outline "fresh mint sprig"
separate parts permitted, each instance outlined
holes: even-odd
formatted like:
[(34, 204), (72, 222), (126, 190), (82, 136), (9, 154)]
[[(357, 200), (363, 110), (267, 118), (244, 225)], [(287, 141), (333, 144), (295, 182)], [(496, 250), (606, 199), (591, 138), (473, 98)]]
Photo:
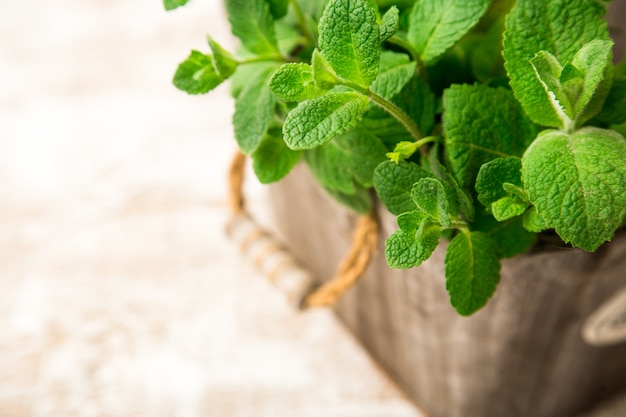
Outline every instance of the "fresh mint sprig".
[[(500, 2), (485, 0), (404, 0), (396, 6), (376, 0), (225, 0), (232, 30), (243, 46), (238, 54), (231, 53), (209, 37), (210, 54), (194, 50), (175, 72), (174, 85), (191, 94), (207, 93), (229, 78), (235, 102), (234, 127), (237, 142), (244, 153), (252, 156), (255, 174), (265, 183), (281, 179), (302, 159), (322, 187), (337, 200), (358, 212), (372, 211), (371, 187), (388, 210), (397, 216), (398, 229), (387, 239), (385, 254), (390, 267), (413, 268), (426, 261), (444, 238), (450, 240), (445, 255), (446, 286), (453, 306), (461, 315), (470, 315), (484, 306), (499, 284), (500, 260), (526, 252), (543, 231), (556, 231), (566, 243), (593, 252), (626, 224), (626, 141), (620, 132), (626, 132), (626, 75), (623, 64), (613, 65), (603, 2), (572, 0), (523, 0)], [(167, 10), (184, 5), (187, 0), (163, 0)]]

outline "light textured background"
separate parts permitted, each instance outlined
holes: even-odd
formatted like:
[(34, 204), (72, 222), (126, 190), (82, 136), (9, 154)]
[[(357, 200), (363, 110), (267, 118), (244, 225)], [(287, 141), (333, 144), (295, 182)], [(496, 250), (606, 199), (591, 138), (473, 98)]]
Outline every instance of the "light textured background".
[[(229, 121), (233, 107), (223, 86), (209, 96), (189, 97), (169, 85), (175, 65), (193, 48), (205, 50), (204, 35), (209, 32), (226, 45), (233, 45), (218, 1), (193, 0), (189, 6), (168, 14), (163, 11), (160, 0), (59, 0), (52, 2), (25, 0), (0, 2), (0, 417), (161, 417), (264, 417), (269, 416), (310, 417), (415, 417), (419, 415), (327, 310), (296, 314), (262, 277), (256, 274), (224, 236), (223, 227), (227, 218), (225, 172), (234, 148)], [(264, 211), (262, 190), (249, 181), (247, 191), (259, 213)]]

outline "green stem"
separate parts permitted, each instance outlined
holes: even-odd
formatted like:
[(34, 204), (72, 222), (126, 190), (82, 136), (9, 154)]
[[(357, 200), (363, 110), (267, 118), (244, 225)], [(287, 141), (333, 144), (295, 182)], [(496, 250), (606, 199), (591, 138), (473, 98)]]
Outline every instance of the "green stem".
[(300, 28), (302, 32), (305, 37), (309, 42), (311, 46), (316, 46), (316, 41), (313, 36), (307, 23), (304, 15), (300, 6), (296, 0), (290, 0), (291, 5), (292, 5)]
[(416, 124), (403, 110), (390, 101), (368, 89), (367, 94), (370, 99), (394, 117), (404, 126), (414, 139), (416, 141), (420, 141), (424, 137), (418, 126)]
[(306, 62), (297, 58), (289, 57), (277, 54), (275, 55), (268, 55), (256, 56), (252, 58), (249, 58), (238, 61), (239, 64), (242, 65), (263, 62)]

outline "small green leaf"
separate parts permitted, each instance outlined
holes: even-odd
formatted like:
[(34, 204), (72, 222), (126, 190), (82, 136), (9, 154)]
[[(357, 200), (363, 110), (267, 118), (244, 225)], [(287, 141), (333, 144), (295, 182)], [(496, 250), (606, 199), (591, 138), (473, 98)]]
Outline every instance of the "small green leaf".
[(254, 172), (261, 183), (265, 184), (275, 182), (286, 176), (297, 163), (300, 159), (302, 151), (293, 151), (287, 147), (282, 138), (282, 133), (280, 128), (276, 128), (269, 130), (252, 154)]
[(330, 0), (327, 4), (319, 23), (319, 45), (322, 53), (336, 73), (342, 78), (363, 87), (367, 88), (376, 77), (378, 69), (380, 49), (380, 35), (375, 13), (366, 0)]
[(507, 196), (498, 200), (492, 204), (491, 209), (494, 216), (496, 220), (501, 221), (505, 221), (521, 215), (527, 210), (530, 205), (528, 202), (521, 201), (516, 197)]
[(173, 83), (177, 88), (190, 94), (204, 94), (221, 84), (225, 80), (218, 74), (214, 65), (212, 56), (203, 54), (199, 51), (193, 50), (187, 59), (179, 64), (173, 79)]
[(411, 196), (413, 185), (421, 179), (433, 176), (418, 165), (414, 163), (402, 161), (398, 163), (387, 161), (380, 164), (375, 170), (373, 183), (377, 194), (381, 201), (390, 212), (397, 215), (401, 214), (405, 212), (412, 211), (416, 208)]
[[(555, 56), (546, 51), (539, 51), (530, 61), (535, 73), (535, 75), (542, 85), (545, 101), (550, 103), (551, 109), (553, 115), (548, 126), (564, 129), (570, 129), (574, 118), (574, 109), (565, 90), (561, 87), (560, 76), (563, 68)], [(582, 88), (582, 80), (580, 82)]]
[(445, 228), (450, 228), (451, 224), (451, 215), (446, 191), (441, 181), (435, 178), (423, 178), (413, 185), (411, 196), (414, 202), (420, 211), (431, 219), (440, 224)]
[(226, 6), (229, 20), (231, 25), (232, 33), (240, 39), (244, 48), (252, 53), (260, 55), (273, 55), (279, 53), (277, 45), (274, 23), (269, 4), (266, 0), (226, 0)]
[(297, 107), (288, 114), (283, 129), (285, 141), (290, 148), (295, 150), (302, 149), (311, 149), (324, 144), (340, 134), (349, 130), (358, 124), (362, 115), (367, 109), (369, 102), (368, 98), (361, 94), (353, 92), (344, 92), (340, 93), (329, 93), (320, 97), (300, 103)]
[(372, 187), (373, 173), (379, 163), (385, 160), (386, 148), (377, 137), (362, 129), (357, 128), (336, 137), (328, 143), (306, 152), (305, 159), (316, 179), (324, 186), (349, 194), (355, 192), (355, 182), (366, 187)]
[(613, 131), (587, 127), (579, 130), (572, 134), (551, 130), (542, 132), (525, 153), (522, 162), (522, 178), (531, 201), (549, 228), (553, 227), (563, 240), (588, 251), (594, 251), (603, 243), (611, 239), (618, 227), (623, 224), (626, 210), (626, 142), (622, 136)]
[(498, 256), (498, 250), (493, 239), (484, 233), (464, 231), (453, 238), (448, 247), (445, 260), (446, 286), (450, 296), (450, 301), (460, 315), (469, 316), (484, 306), (495, 290), (500, 279), (500, 262)]
[(281, 66), (273, 75), (269, 82), (269, 89), (278, 97), (288, 102), (298, 102), (318, 97), (326, 92), (317, 87), (313, 81), (313, 75), (311, 66), (304, 63), (289, 63)]
[(382, 21), (380, 27), (380, 42), (383, 42), (390, 38), (398, 31), (399, 27), (399, 9), (395, 6), (390, 7), (383, 16)]
[(371, 86), (371, 90), (385, 98), (391, 99), (397, 95), (411, 79), (415, 73), (416, 63), (410, 61), (408, 55), (388, 51), (381, 53), (381, 63), (379, 72), (377, 77)]
[(271, 14), (272, 14), (273, 18), (277, 20), (285, 16), (288, 12), (289, 0), (266, 0), (269, 4)]
[(550, 228), (550, 227), (545, 221), (543, 217), (538, 213), (537, 208), (533, 206), (526, 212), (523, 218), (523, 225), (525, 229), (531, 232), (539, 233)]
[(235, 137), (242, 152), (249, 155), (256, 149), (266, 133), (270, 123), (274, 116), (274, 112), (275, 98), (267, 86), (267, 82), (270, 76), (275, 70), (277, 66), (265, 66), (259, 68), (260, 71), (252, 75), (235, 100), (235, 111), (233, 115), (233, 121)]
[(414, 142), (403, 141), (396, 144), (393, 152), (386, 153), (386, 156), (392, 161), (397, 163), (400, 161), (405, 160), (411, 157), (419, 148), (420, 143)]
[(598, 2), (575, 0), (518, 0), (507, 18), (503, 52), (505, 63), (516, 98), (520, 101), (529, 117), (538, 124), (546, 126), (559, 126), (560, 121), (556, 116), (551, 103), (546, 99), (544, 87), (536, 76), (530, 61), (538, 51), (546, 51), (553, 55), (561, 64), (570, 62), (581, 46), (595, 39), (609, 40), (606, 22), (602, 19), (606, 12), (605, 6)]
[(447, 50), (476, 24), (489, 8), (491, 0), (426, 0), (416, 2), (409, 17), (408, 40), (416, 49), (425, 65), (431, 65)]
[(315, 83), (320, 89), (329, 90), (337, 85), (342, 83), (342, 81), (332, 68), (328, 62), (316, 48), (312, 55), (312, 75)]
[(222, 78), (226, 79), (233, 75), (237, 68), (239, 64), (237, 60), (227, 51), (219, 44), (211, 38), (209, 36), (208, 42), (212, 52), (213, 56), (213, 62), (216, 69), (218, 73)]
[(385, 247), (385, 255), (388, 263), (391, 268), (396, 268), (407, 269), (418, 266), (423, 262), (429, 258), (438, 245), (442, 230), (440, 226), (425, 219), (417, 212), (406, 212), (397, 218), (400, 229), (393, 233), (387, 241)]
[(169, 11), (185, 5), (189, 0), (163, 0), (163, 2), (165, 10)]
[(498, 158), (484, 164), (480, 168), (476, 181), (475, 187), (478, 194), (478, 199), (485, 207), (489, 208), (493, 203), (502, 198), (511, 194), (504, 189), (504, 184), (508, 183), (520, 186), (522, 185), (521, 176), (521, 159), (513, 157)]
[(443, 122), (446, 135), (446, 154), (452, 173), (463, 188), (473, 189), (476, 177), (482, 165), (496, 158), (514, 156), (521, 157), (524, 151), (536, 136), (537, 128), (526, 116), (523, 110), (510, 91), (500, 88), (493, 88), (481, 85), (454, 85), (444, 92), (443, 100), (444, 106)]

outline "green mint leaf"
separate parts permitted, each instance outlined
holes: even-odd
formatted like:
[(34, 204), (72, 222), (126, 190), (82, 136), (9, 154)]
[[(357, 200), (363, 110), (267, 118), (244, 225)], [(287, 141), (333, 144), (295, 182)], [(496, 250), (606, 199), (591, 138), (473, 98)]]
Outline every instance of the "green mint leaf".
[(396, 96), (412, 78), (415, 73), (416, 63), (410, 61), (408, 55), (388, 51), (381, 54), (381, 63), (378, 75), (371, 86), (371, 90), (384, 97), (390, 99)]
[(420, 211), (433, 220), (440, 224), (445, 228), (451, 228), (451, 217), (447, 194), (443, 184), (439, 179), (433, 178), (423, 178), (414, 184), (411, 195), (414, 202)]
[(544, 88), (546, 100), (550, 102), (556, 116), (561, 121), (553, 126), (567, 130), (572, 130), (576, 125), (580, 125), (599, 113), (610, 88), (612, 79), (611, 54), (612, 41), (594, 40), (584, 45), (574, 56), (571, 63), (566, 64), (563, 68), (553, 55), (546, 51), (541, 51), (530, 61), (535, 73)]
[(273, 119), (274, 115), (275, 98), (267, 86), (268, 79), (276, 69), (276, 65), (271, 66), (259, 66), (259, 71), (253, 74), (251, 78), (248, 78), (247, 83), (236, 97), (235, 102), (235, 111), (233, 115), (233, 121), (235, 138), (242, 152), (248, 155), (252, 153), (257, 147), (265, 135), (270, 123)]
[(380, 164), (375, 170), (373, 182), (376, 192), (381, 201), (390, 212), (397, 215), (407, 212), (412, 211), (416, 208), (411, 196), (413, 185), (421, 179), (433, 176), (417, 164), (409, 162), (401, 161), (398, 163), (387, 161)]
[(542, 132), (525, 153), (522, 162), (522, 178), (530, 199), (549, 228), (553, 227), (563, 240), (588, 251), (594, 251), (603, 243), (611, 239), (617, 228), (622, 225), (626, 211), (626, 163), (626, 142), (622, 136), (613, 131), (595, 128), (583, 128), (571, 134), (552, 130)]
[[(505, 182), (502, 185), (503, 189), (512, 196), (516, 197), (519, 201), (524, 202), (530, 203), (528, 195), (521, 185)], [(520, 167), (519, 178), (521, 183), (521, 169)]]
[(582, 88), (577, 95), (571, 95), (570, 99), (574, 104), (574, 112), (577, 126), (581, 126), (588, 120), (595, 116), (601, 111), (606, 98), (609, 93), (612, 82), (612, 78), (613, 74), (611, 62), (612, 58), (612, 48), (613, 42), (605, 40), (596, 39), (586, 44), (574, 55), (571, 63), (581, 74), (583, 78)]
[(521, 175), (521, 158), (508, 157), (506, 158), (498, 158), (484, 164), (480, 168), (476, 181), (475, 187), (478, 194), (478, 199), (485, 207), (490, 208), (491, 204), (502, 198), (511, 195), (504, 188), (504, 184), (507, 183), (522, 186)]
[(545, 221), (543, 217), (538, 212), (536, 207), (533, 206), (526, 212), (523, 218), (523, 227), (527, 230), (531, 232), (537, 233), (541, 232), (550, 228), (550, 227)]
[(204, 94), (221, 84), (225, 80), (218, 73), (214, 65), (212, 56), (204, 54), (198, 51), (193, 50), (187, 59), (180, 63), (173, 78), (173, 83), (177, 88), (190, 94)]
[(386, 156), (392, 161), (398, 163), (399, 161), (407, 159), (413, 155), (419, 148), (419, 143), (415, 142), (402, 141), (397, 144), (396, 145), (393, 152), (386, 153)]
[(499, 221), (505, 221), (524, 214), (530, 205), (528, 202), (521, 201), (516, 197), (507, 196), (498, 200), (492, 204), (491, 208), (494, 218)]
[(399, 9), (395, 6), (390, 7), (382, 17), (380, 28), (380, 42), (384, 42), (390, 38), (398, 31), (399, 27)]
[(169, 11), (185, 5), (189, 0), (163, 0), (164, 7), (166, 11)]
[(212, 52), (214, 65), (217, 72), (222, 78), (226, 79), (233, 75), (238, 67), (239, 63), (235, 58), (218, 43), (209, 37), (208, 42)]
[(502, 258), (509, 258), (526, 252), (536, 241), (536, 234), (529, 231), (524, 227), (521, 217), (502, 222), (498, 221), (492, 216), (486, 213), (479, 213), (475, 222), (471, 224), (473, 230), (484, 232), (493, 239), (498, 249), (498, 256)]
[(498, 250), (493, 239), (484, 233), (464, 231), (453, 238), (448, 247), (445, 260), (446, 287), (450, 296), (450, 301), (460, 315), (469, 316), (484, 306), (495, 290), (500, 279), (500, 262), (498, 256)]
[(476, 24), (485, 13), (489, 7), (491, 0), (423, 0), (415, 3), (409, 17), (408, 40), (418, 51), (422, 60), (426, 66), (433, 64), (437, 59)]
[(266, 0), (269, 4), (270, 12), (275, 20), (277, 20), (285, 16), (288, 12), (289, 0)]
[(425, 219), (417, 212), (408, 212), (400, 215), (397, 220), (400, 229), (393, 233), (386, 242), (385, 247), (385, 254), (389, 267), (394, 268), (407, 269), (418, 266), (423, 262), (429, 258), (438, 245), (442, 230), (440, 226)]
[(329, 0), (319, 23), (319, 45), (323, 55), (339, 77), (366, 88), (371, 84), (376, 77), (378, 69), (380, 49), (380, 35), (375, 13), (366, 0)]
[(350, 194), (355, 192), (355, 181), (362, 186), (371, 187), (373, 179), (374, 171), (379, 164), (385, 160), (385, 154), (387, 149), (377, 137), (366, 131), (357, 127), (357, 128), (341, 135), (329, 142), (305, 153), (305, 159), (316, 179), (326, 187)]
[[(574, 116), (574, 109), (565, 90), (561, 86), (560, 78), (562, 67), (555, 56), (546, 51), (539, 51), (530, 61), (536, 76), (542, 85), (545, 101), (549, 102), (551, 106), (553, 115), (550, 126), (565, 129), (570, 129)], [(583, 80), (580, 80), (581, 85)]]
[(342, 82), (342, 81), (333, 70), (328, 62), (316, 48), (312, 55), (312, 71), (314, 82), (320, 89), (329, 90)]
[(269, 89), (278, 97), (288, 102), (298, 102), (318, 97), (326, 92), (316, 86), (313, 80), (313, 73), (310, 65), (303, 63), (289, 63), (281, 66), (273, 75), (269, 82)]
[(269, 3), (265, 0), (226, 0), (226, 6), (231, 27), (232, 33), (240, 39), (244, 48), (250, 52), (258, 55), (279, 54), (278, 50), (274, 25), (274, 19), (270, 11)]
[(366, 214), (371, 212), (373, 205), (372, 197), (369, 190), (356, 184), (354, 193), (346, 193), (327, 187), (323, 187), (326, 192), (338, 202), (356, 212), (362, 214)]
[(287, 147), (282, 138), (282, 133), (280, 128), (275, 128), (268, 131), (251, 155), (253, 160), (253, 168), (256, 175), (260, 182), (264, 184), (275, 182), (285, 177), (297, 163), (300, 159), (302, 151), (293, 151)]
[(505, 58), (505, 66), (511, 80), (510, 84), (517, 97), (532, 120), (540, 125), (558, 127), (561, 122), (545, 94), (545, 88), (537, 77), (530, 61), (538, 51), (546, 51), (553, 55), (561, 64), (569, 63), (582, 45), (596, 39), (608, 40), (608, 31), (603, 17), (606, 13), (605, 7), (598, 2), (591, 2), (576, 0), (518, 0), (507, 18), (503, 54)]
[(343, 92), (339, 93), (330, 93), (314, 99), (302, 102), (288, 114), (283, 129), (285, 141), (290, 148), (295, 150), (302, 149), (311, 149), (324, 144), (340, 134), (345, 132), (356, 126), (360, 120), (362, 115), (367, 109), (369, 102), (368, 98), (361, 94), (353, 92)]
[(597, 117), (599, 121), (610, 124), (621, 124), (626, 122), (626, 102), (626, 77), (622, 76), (614, 79), (612, 85), (601, 112)]
[(483, 164), (498, 157), (521, 156), (526, 148), (536, 136), (537, 128), (527, 117), (523, 110), (510, 91), (500, 88), (493, 88), (481, 85), (455, 85), (444, 91), (443, 101), (444, 107), (443, 123), (446, 134), (446, 154), (452, 173), (462, 187), (473, 190), (476, 175)]

